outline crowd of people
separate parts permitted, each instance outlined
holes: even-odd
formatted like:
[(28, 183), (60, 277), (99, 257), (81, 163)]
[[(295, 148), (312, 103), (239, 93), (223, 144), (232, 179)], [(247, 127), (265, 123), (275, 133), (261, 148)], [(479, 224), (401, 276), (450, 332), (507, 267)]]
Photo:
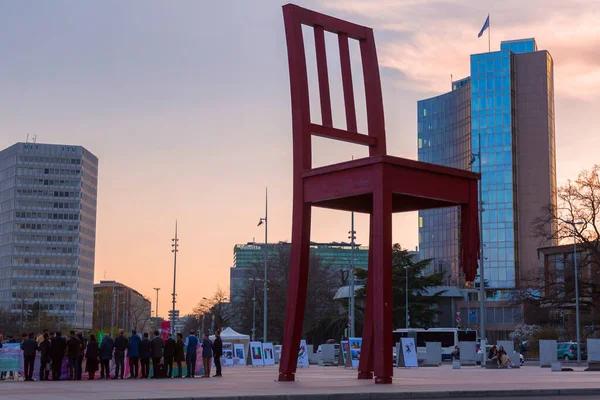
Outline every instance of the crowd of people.
[[(20, 344), (24, 360), (24, 381), (33, 381), (34, 363), (38, 351), (40, 355), (39, 381), (50, 380), (57, 381), (61, 379), (62, 367), (65, 357), (68, 365), (68, 380), (82, 380), (84, 362), (89, 381), (96, 379), (96, 372), (100, 370), (99, 379), (124, 379), (126, 357), (129, 364), (129, 375), (126, 379), (136, 379), (183, 378), (183, 361), (187, 363), (187, 374), (184, 378), (194, 378), (196, 374), (197, 351), (201, 348), (205, 378), (209, 378), (213, 359), (216, 369), (215, 377), (222, 377), (222, 372), (220, 360), (223, 347), (219, 332), (216, 332), (214, 342), (210, 340), (208, 333), (205, 333), (202, 343), (192, 330), (184, 341), (183, 334), (177, 333), (175, 340), (170, 333), (164, 341), (159, 331), (154, 331), (151, 340), (148, 333), (138, 334), (134, 329), (128, 338), (121, 329), (115, 339), (106, 333), (99, 342), (92, 333), (86, 339), (81, 332), (70, 331), (69, 337), (63, 337), (60, 331), (50, 332), (46, 329), (36, 337), (36, 333), (23, 334)], [(5, 343), (18, 343), (11, 337), (4, 338), (0, 334), (0, 348)], [(110, 363), (114, 360), (115, 367), (114, 375), (111, 377)], [(150, 366), (152, 362), (153, 374), (150, 378)], [(177, 376), (174, 371), (174, 364), (177, 364)]]

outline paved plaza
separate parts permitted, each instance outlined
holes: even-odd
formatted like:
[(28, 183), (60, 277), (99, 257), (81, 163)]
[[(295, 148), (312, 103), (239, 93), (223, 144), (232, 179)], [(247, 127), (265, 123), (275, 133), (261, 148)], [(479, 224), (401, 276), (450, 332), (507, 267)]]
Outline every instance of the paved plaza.
[(372, 381), (356, 380), (356, 370), (346, 370), (340, 367), (312, 367), (298, 370), (296, 383), (277, 383), (277, 367), (265, 367), (257, 368), (247, 367), (225, 368), (223, 378), (209, 378), (154, 380), (30, 382), (0, 382), (0, 400), (25, 400), (42, 399), (46, 400), (75, 399), (95, 400), (102, 399), (178, 399), (213, 398), (248, 399), (275, 398), (280, 399), (392, 399), (463, 397), (499, 397), (503, 394), (514, 399), (524, 396), (545, 396), (558, 395), (565, 396), (594, 395), (600, 398), (600, 372), (584, 372), (582, 367), (574, 367), (574, 372), (554, 372), (534, 366), (508, 370), (486, 370), (479, 367), (465, 367), (455, 371), (448, 364), (438, 368), (396, 369), (392, 385), (375, 385)]

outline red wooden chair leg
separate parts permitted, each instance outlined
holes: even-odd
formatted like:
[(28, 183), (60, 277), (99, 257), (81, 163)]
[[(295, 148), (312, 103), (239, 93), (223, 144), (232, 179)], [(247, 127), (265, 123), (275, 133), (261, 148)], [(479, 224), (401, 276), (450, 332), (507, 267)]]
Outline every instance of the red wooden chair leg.
[[(373, 279), (372, 267), (373, 261), (373, 253), (370, 249), (368, 257), (367, 284), (367, 292), (364, 316), (363, 319), (363, 336), (361, 351), (361, 357), (358, 370), (358, 379), (373, 379), (373, 297), (372, 293)], [(369, 248), (371, 249), (373, 244), (373, 216), (371, 215), (370, 219)]]
[(292, 241), (290, 259), (288, 289), (285, 324), (279, 373), (279, 381), (294, 381), (297, 364), (298, 351), (301, 337), (305, 310), (308, 279), (310, 240), (311, 214), (311, 208), (310, 204), (303, 203), (300, 196), (300, 200), (294, 202), (292, 233)]
[(385, 175), (379, 187), (373, 194), (373, 227), (374, 231), (373, 240), (373, 273), (372, 277), (373, 283), (371, 295), (373, 299), (373, 342), (375, 383), (391, 383), (393, 374), (393, 358), (392, 309), (393, 305), (391, 276), (392, 276), (392, 195), (386, 188)]

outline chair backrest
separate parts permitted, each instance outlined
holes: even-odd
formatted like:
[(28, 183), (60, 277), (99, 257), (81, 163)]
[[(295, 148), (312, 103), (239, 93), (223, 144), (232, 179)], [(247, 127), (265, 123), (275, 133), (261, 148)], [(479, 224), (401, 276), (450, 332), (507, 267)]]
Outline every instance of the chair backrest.
[[(294, 160), (294, 171), (299, 172), (311, 169), (311, 160), (312, 156), (311, 139), (313, 135), (369, 146), (369, 156), (386, 155), (386, 146), (383, 103), (379, 70), (374, 37), (372, 29), (309, 10), (292, 4), (283, 6), (283, 11), (287, 44), (291, 92), (293, 136)], [(346, 120), (346, 130), (333, 127), (325, 39), (325, 31), (338, 35), (339, 50)], [(307, 25), (314, 29), (317, 71), (322, 121), (322, 125), (311, 123), (308, 80), (302, 25)], [(349, 48), (349, 39), (359, 40), (364, 81), (367, 119), (367, 134), (358, 133)]]

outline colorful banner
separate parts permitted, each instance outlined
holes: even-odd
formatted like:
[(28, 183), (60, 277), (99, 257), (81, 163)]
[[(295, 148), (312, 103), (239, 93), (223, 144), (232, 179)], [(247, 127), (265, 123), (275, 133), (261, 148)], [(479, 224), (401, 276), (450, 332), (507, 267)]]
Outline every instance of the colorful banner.
[(21, 365), (23, 361), (22, 351), (20, 348), (20, 344), (16, 343), (8, 343), (3, 345), (0, 349), (0, 372), (13, 371), (19, 371), (22, 369)]
[(160, 323), (161, 337), (165, 342), (168, 338), (168, 334), (172, 333), (171, 332), (170, 321), (163, 321)]
[(349, 346), (352, 363), (352, 368), (358, 368), (360, 357), (362, 342), (362, 338), (349, 338)]
[(233, 365), (244, 365), (246, 364), (245, 353), (245, 348), (244, 344), (239, 344), (235, 343), (234, 346)]
[(302, 340), (301, 339), (298, 353), (297, 366), (300, 367), (308, 367), (309, 365), (308, 353), (307, 351), (306, 340)]
[(346, 340), (341, 342), (342, 352), (343, 358), (343, 362), (345, 366), (347, 362), (347, 356), (349, 352), (349, 342)]
[(262, 346), (260, 342), (250, 342), (250, 357), (252, 366), (263, 366), (264, 364), (262, 353)]
[(273, 365), (275, 364), (274, 355), (273, 343), (265, 343), (263, 344), (262, 345), (263, 355), (264, 365), (266, 366)]

